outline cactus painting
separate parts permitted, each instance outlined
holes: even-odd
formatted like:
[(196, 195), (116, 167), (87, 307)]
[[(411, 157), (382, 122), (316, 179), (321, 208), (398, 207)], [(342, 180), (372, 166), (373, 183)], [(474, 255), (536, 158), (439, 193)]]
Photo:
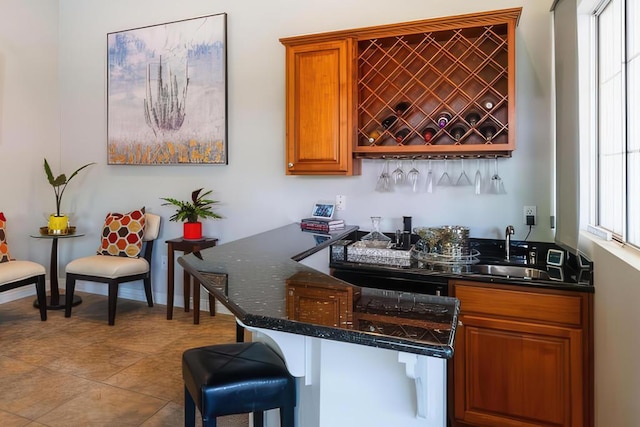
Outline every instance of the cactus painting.
[(108, 139), (108, 163), (132, 165), (193, 164), (227, 164), (226, 37), (226, 13), (117, 32), (108, 34), (108, 79), (107, 83)]

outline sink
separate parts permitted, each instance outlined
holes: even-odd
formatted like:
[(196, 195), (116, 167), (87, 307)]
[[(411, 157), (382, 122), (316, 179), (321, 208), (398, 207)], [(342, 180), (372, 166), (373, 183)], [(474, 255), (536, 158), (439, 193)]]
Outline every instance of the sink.
[(482, 274), (507, 277), (518, 278), (550, 280), (547, 271), (525, 266), (503, 265), (477, 264), (471, 267), (471, 271), (475, 273)]

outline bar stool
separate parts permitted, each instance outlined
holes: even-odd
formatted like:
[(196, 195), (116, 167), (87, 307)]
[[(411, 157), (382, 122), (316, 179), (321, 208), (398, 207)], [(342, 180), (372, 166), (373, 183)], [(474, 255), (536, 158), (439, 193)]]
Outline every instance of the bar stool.
[(264, 410), (279, 408), (281, 427), (294, 427), (294, 409), (296, 405), (296, 393), (295, 378), (289, 373), (283, 360), (273, 349), (259, 342), (214, 345), (186, 350), (183, 354), (182, 363), (183, 378), (185, 386), (185, 427), (195, 426), (195, 411), (196, 405), (201, 413), (203, 427), (216, 427), (216, 417), (221, 416), (254, 412), (254, 427), (263, 427)]

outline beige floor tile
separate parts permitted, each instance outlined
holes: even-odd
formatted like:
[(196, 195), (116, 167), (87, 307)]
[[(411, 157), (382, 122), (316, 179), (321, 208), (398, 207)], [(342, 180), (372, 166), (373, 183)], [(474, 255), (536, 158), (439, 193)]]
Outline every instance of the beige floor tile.
[[(30, 297), (0, 305), (0, 426), (56, 427), (91, 426), (179, 426), (183, 424), (183, 386), (180, 359), (185, 349), (234, 341), (236, 326), (233, 316), (221, 314), (212, 317), (202, 311), (200, 325), (193, 325), (193, 312), (186, 313), (180, 308), (174, 308), (173, 320), (166, 321), (166, 306), (148, 307), (144, 302), (119, 300), (115, 326), (109, 326), (106, 319), (107, 301), (106, 296), (78, 293), (84, 302), (75, 308), (70, 318), (64, 318), (64, 310), (48, 311), (48, 321), (42, 323)], [(248, 427), (248, 414), (219, 418), (220, 427)]]
[(85, 392), (69, 400), (36, 420), (46, 426), (55, 427), (120, 426), (138, 426), (152, 416), (167, 403), (160, 399), (128, 391), (102, 384), (96, 384)]
[(23, 427), (27, 425), (31, 422), (30, 420), (10, 413), (4, 411), (0, 411), (0, 426), (5, 427)]

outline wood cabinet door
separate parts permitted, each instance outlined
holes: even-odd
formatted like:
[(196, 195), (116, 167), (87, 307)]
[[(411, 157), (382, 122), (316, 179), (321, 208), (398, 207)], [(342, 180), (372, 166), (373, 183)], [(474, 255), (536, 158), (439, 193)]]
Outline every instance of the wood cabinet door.
[(349, 292), (332, 289), (324, 289), (319, 287), (299, 286), (287, 285), (287, 314), (289, 319), (313, 324), (345, 328), (352, 325), (353, 312), (352, 311), (352, 301), (350, 297)]
[(583, 340), (582, 331), (578, 329), (493, 318), (486, 316), (463, 315), (457, 333), (454, 360), (455, 404), (455, 419), (466, 424), (485, 426), (583, 426)]
[(286, 46), (287, 99), (286, 120), (287, 141), (286, 148), (286, 173), (290, 175), (299, 174), (315, 174), (351, 175), (360, 171), (354, 167), (352, 156), (352, 148), (354, 128), (353, 113), (354, 86), (353, 82), (354, 44), (350, 39)]

